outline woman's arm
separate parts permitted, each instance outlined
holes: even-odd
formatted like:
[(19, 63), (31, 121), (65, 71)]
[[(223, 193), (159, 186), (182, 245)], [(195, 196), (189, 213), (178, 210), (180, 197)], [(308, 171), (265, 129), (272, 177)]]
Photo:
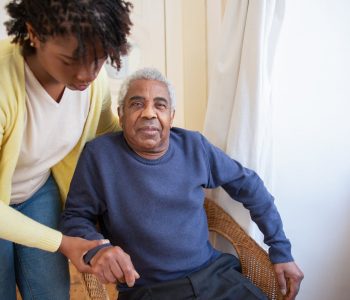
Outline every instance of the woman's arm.
[[(31, 219), (0, 201), (0, 237), (7, 240), (30, 247), (34, 247), (51, 252), (57, 251), (61, 243), (62, 235), (60, 232), (43, 225)], [(21, 224), (21, 230), (18, 230), (18, 224)]]
[[(31, 219), (12, 208), (0, 202), (0, 238), (30, 247), (33, 247), (52, 252), (59, 251), (69, 258), (80, 272), (92, 272), (90, 266), (84, 263), (83, 257), (89, 250), (109, 241), (103, 240), (99, 240), (89, 241), (81, 238), (62, 235), (62, 233), (39, 223)], [(21, 230), (18, 230), (18, 224), (21, 224)]]

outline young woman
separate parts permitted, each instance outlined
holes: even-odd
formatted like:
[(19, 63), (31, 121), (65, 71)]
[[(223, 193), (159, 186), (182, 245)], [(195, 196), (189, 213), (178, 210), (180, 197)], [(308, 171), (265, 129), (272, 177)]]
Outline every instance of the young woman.
[[(65, 237), (55, 231), (37, 227), (35, 222), (22, 222), (22, 217), (10, 218), (14, 209), (30, 218), (51, 228), (56, 228), (62, 205), (65, 199), (77, 160), (85, 143), (99, 134), (117, 129), (116, 119), (111, 111), (111, 102), (105, 73), (101, 69), (107, 58), (120, 69), (120, 57), (128, 51), (127, 36), (130, 32), (131, 22), (129, 16), (132, 4), (121, 0), (44, 0), (13, 0), (6, 7), (11, 18), (6, 24), (9, 36), (14, 35), (13, 40), (0, 41), (0, 201), (13, 208), (8, 210), (1, 208), (3, 220), (11, 220), (2, 231), (1, 236), (11, 240), (11, 232), (28, 232), (28, 235), (22, 235), (13, 243), (7, 240), (0, 240), (0, 299), (15, 299), (15, 290), (16, 282), (24, 299), (69, 299), (69, 276), (67, 262), (63, 255), (23, 246), (18, 243), (52, 251), (64, 245)], [(32, 237), (39, 229), (43, 236), (31, 244)]]

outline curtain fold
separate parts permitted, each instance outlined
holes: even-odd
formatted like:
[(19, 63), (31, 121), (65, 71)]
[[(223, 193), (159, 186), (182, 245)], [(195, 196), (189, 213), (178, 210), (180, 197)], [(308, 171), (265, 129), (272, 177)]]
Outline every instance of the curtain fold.
[[(275, 50), (284, 12), (285, 0), (227, 0), (216, 56), (209, 81), (209, 88), (208, 103), (204, 128), (204, 134), (211, 142), (223, 150), (233, 158), (239, 161), (245, 166), (256, 171), (264, 181), (268, 188), (271, 188), (272, 172), (272, 120), (273, 104), (271, 100), (271, 75)], [(219, 201), (221, 206), (233, 216), (256, 240), (262, 244), (262, 237), (256, 226), (252, 224), (249, 214), (240, 204), (233, 201), (221, 188), (208, 193)]]

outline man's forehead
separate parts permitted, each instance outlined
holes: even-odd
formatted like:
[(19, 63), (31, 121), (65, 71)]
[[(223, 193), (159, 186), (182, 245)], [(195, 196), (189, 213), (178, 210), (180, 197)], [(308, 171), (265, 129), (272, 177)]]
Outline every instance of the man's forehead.
[(148, 79), (140, 78), (141, 79), (136, 79), (131, 81), (129, 85), (129, 88), (137, 86), (139, 87), (142, 86), (156, 86), (161, 87), (167, 90), (167, 87), (165, 83), (161, 81), (152, 79)]
[(131, 82), (130, 82), (127, 94), (127, 99), (129, 99), (135, 96), (141, 96), (139, 97), (150, 95), (152, 95), (153, 98), (158, 97), (164, 98), (168, 101), (170, 101), (170, 97), (168, 89), (165, 83), (161, 82), (161, 81), (145, 79), (138, 79)]

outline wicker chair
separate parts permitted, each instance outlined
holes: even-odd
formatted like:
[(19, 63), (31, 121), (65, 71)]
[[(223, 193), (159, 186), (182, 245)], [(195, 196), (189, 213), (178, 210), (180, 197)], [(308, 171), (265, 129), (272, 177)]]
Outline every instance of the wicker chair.
[[(260, 247), (240, 226), (240, 225), (219, 206), (213, 200), (206, 198), (205, 203), (205, 207), (208, 219), (209, 231), (217, 233), (224, 237), (232, 244), (236, 251), (240, 260), (242, 267), (242, 273), (252, 281), (256, 285), (272, 300), (282, 300), (283, 297), (279, 289), (277, 279), (274, 272), (273, 267), (265, 250)], [(83, 280), (89, 297), (93, 300), (107, 300), (109, 299), (107, 291), (104, 285), (99, 282), (94, 275), (88, 274), (83, 274)]]
[(234, 219), (230, 216), (218, 205), (214, 201), (207, 198), (205, 202), (205, 207), (207, 215), (209, 231), (215, 232), (223, 236), (232, 244), (236, 251), (240, 260), (242, 268), (242, 273), (247, 277), (267, 295), (270, 300), (282, 300), (283, 296), (280, 291), (275, 273), (273, 267), (265, 250), (260, 247), (240, 226)]
[(82, 282), (86, 292), (86, 297), (87, 299), (96, 300), (108, 300), (110, 299), (106, 288), (104, 284), (100, 283), (100, 281), (94, 275), (86, 273), (82, 273)]

